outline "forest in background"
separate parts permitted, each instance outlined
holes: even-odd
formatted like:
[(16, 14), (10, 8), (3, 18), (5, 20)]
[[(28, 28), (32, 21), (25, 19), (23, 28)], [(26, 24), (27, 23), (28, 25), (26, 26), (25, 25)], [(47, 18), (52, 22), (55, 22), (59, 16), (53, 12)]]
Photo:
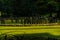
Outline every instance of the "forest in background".
[(12, 24), (14, 22), (18, 23), (20, 20), (20, 23), (31, 23), (29, 24), (34, 23), (60, 23), (60, 0), (0, 0), (0, 20), (1, 24), (5, 24), (7, 21), (5, 20), (11, 20)]

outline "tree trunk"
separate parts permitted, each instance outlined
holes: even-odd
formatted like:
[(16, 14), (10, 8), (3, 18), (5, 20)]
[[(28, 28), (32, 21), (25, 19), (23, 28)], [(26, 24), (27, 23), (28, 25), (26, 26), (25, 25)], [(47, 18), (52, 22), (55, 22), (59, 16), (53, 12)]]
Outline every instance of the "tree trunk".
[(4, 18), (2, 19), (1, 20), (1, 24), (5, 24), (5, 22)]

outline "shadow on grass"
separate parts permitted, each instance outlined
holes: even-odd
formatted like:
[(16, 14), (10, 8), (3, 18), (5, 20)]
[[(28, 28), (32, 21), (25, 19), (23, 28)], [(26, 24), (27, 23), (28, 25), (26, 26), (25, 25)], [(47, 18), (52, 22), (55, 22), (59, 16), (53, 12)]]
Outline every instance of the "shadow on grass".
[(55, 36), (48, 33), (38, 33), (34, 34), (22, 34), (18, 35), (20, 34), (14, 35), (2, 35), (0, 36), (0, 40), (60, 40), (60, 36)]

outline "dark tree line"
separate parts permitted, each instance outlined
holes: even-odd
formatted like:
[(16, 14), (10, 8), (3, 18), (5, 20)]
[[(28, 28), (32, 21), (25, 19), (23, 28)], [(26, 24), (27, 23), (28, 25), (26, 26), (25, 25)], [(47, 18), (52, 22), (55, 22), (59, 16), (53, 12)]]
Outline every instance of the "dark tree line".
[[(13, 19), (17, 20), (15, 21), (18, 22), (19, 18), (22, 17), (32, 17), (34, 20), (34, 17), (37, 17), (43, 16), (47, 17), (46, 15), (48, 15), (48, 17), (49, 21), (52, 22), (55, 20), (60, 20), (60, 0), (0, 0), (0, 10), (1, 14), (0, 18), (3, 19), (0, 21), (4, 22), (4, 18), (11, 18), (11, 19), (13, 23)], [(54, 15), (55, 14), (57, 15)], [(35, 18), (35, 19), (36, 19), (37, 18)]]

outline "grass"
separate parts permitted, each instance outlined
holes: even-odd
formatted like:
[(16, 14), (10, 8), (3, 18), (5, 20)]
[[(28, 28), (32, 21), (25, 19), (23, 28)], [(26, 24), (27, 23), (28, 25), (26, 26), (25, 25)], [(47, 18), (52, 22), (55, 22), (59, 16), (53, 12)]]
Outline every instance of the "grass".
[(5, 24), (16, 24), (20, 24), (20, 22), (21, 24), (20, 19), (18, 23), (15, 22), (15, 20), (13, 20), (13, 23), (12, 23), (10, 19), (6, 20), (5, 19)]
[[(26, 34), (39, 33), (49, 33), (55, 35), (60, 35), (60, 27), (58, 26), (32, 26), (34, 27), (30, 26), (8, 26), (10, 27), (6, 26), (1, 26), (0, 29), (0, 34), (5, 33), (9, 33), (7, 34), (11, 33), (12, 35), (12, 33), (16, 34), (17, 33), (20, 34), (18, 33), (22, 34), (20, 33)], [(15, 33), (14, 33), (14, 32), (15, 32)]]
[[(41, 40), (44, 40), (43, 38), (45, 38), (45, 40), (47, 40), (47, 39), (49, 40), (50, 39), (50, 40), (57, 39), (60, 40), (59, 38), (60, 38), (59, 34), (60, 35), (60, 26), (57, 25), (57, 26), (55, 25), (55, 26), (37, 26), (35, 25), (35, 26), (0, 26), (0, 35), (7, 35), (7, 38), (10, 38), (10, 39), (15, 40), (14, 38), (15, 38), (14, 36), (11, 36), (12, 35), (18, 36), (16, 37), (16, 40), (17, 40), (17, 37), (19, 38), (19, 37), (22, 37), (20, 35), (24, 35), (24, 38), (23, 39), (25, 39), (25, 40), (35, 40), (35, 38), (38, 38), (36, 39), (37, 40), (37, 39), (40, 40), (41, 39)], [(2, 38), (5, 36), (2, 36)], [(4, 40), (4, 39), (1, 39)], [(0, 37), (1, 38), (1, 36)], [(48, 38), (50, 38), (48, 39)], [(13, 39), (12, 38), (13, 38)]]
[(0, 40), (60, 40), (60, 36), (55, 36), (51, 34), (47, 33), (37, 33), (33, 34), (20, 34), (12, 35), (8, 35), (4, 34), (6, 35), (1, 35), (0, 38)]

